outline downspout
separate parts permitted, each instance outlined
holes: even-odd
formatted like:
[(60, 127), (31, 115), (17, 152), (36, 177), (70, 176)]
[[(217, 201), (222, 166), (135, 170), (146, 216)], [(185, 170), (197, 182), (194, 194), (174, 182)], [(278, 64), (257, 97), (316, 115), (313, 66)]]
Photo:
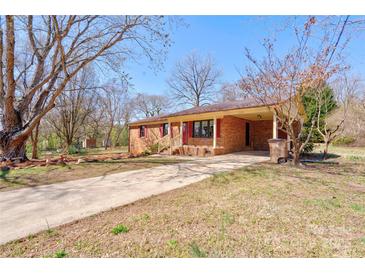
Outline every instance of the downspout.
[(213, 151), (217, 146), (217, 119), (218, 118), (214, 117), (213, 134)]
[(170, 155), (172, 155), (172, 129), (173, 131), (172, 126), (172, 124), (169, 120), (168, 123), (168, 130), (169, 140), (169, 144), (170, 148), (169, 149)]
[(128, 154), (130, 154), (130, 127), (128, 124)]

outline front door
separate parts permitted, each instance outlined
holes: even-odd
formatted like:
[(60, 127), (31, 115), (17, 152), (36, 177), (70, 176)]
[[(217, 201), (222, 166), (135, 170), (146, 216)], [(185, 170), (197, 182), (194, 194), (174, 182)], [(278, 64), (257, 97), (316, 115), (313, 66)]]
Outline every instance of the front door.
[(183, 145), (187, 145), (188, 143), (188, 124), (187, 122), (183, 122), (183, 135), (182, 142), (183, 140)]

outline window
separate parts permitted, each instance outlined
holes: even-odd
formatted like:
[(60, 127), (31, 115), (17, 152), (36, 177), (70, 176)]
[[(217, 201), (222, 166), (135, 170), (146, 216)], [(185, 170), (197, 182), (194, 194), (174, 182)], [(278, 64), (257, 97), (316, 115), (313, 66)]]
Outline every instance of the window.
[(193, 133), (193, 137), (200, 137), (200, 122), (193, 122), (193, 126), (194, 130)]
[(164, 136), (168, 135), (169, 125), (168, 123), (164, 123), (163, 126), (163, 133), (162, 131), (163, 135)]
[(209, 135), (208, 130), (209, 130), (208, 123), (210, 122), (206, 121), (201, 121), (201, 137), (208, 137), (208, 133)]
[(213, 120), (205, 120), (201, 121), (194, 121), (193, 124), (193, 137), (198, 138), (211, 138), (213, 135), (213, 128), (214, 124)]
[(140, 125), (140, 133), (139, 134), (140, 138), (145, 137), (145, 134), (146, 126), (142, 125), (141, 127)]
[(209, 122), (209, 137), (213, 137), (214, 132), (214, 128), (213, 130), (214, 126), (214, 122), (215, 121), (211, 120)]

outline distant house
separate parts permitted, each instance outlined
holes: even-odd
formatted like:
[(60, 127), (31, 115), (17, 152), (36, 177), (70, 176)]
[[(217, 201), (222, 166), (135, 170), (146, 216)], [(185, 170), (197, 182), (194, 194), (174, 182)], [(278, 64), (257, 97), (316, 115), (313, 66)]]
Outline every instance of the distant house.
[(105, 139), (103, 140), (102, 141), (102, 147), (106, 147), (104, 146), (111, 147), (112, 145), (112, 141), (109, 139)]
[(269, 150), (268, 139), (275, 138), (287, 138), (287, 134), (277, 128), (277, 121), (270, 105), (257, 104), (249, 100), (241, 101), (220, 103), (207, 106), (197, 107), (192, 108), (167, 115), (143, 119), (129, 124), (129, 152), (133, 154), (138, 154), (153, 148), (159, 152), (165, 151), (170, 154), (197, 155), (202, 156), (223, 154), (241, 151), (264, 150)]
[(82, 140), (82, 148), (86, 149), (87, 148), (96, 148), (96, 139), (92, 138), (86, 138)]

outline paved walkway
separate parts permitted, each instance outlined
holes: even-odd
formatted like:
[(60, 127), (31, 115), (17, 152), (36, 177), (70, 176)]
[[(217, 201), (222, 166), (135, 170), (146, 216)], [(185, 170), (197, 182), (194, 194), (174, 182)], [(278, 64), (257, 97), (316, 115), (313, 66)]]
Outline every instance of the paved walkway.
[(106, 210), (133, 202), (137, 200), (178, 188), (197, 182), (210, 176), (215, 173), (225, 171), (268, 160), (267, 156), (262, 153), (249, 154), (235, 153), (209, 158), (202, 158), (183, 163), (125, 172), (98, 177), (71, 181), (60, 183), (4, 192), (0, 192), (0, 244), (36, 233), (40, 231), (76, 220)]

